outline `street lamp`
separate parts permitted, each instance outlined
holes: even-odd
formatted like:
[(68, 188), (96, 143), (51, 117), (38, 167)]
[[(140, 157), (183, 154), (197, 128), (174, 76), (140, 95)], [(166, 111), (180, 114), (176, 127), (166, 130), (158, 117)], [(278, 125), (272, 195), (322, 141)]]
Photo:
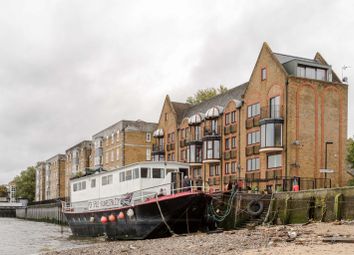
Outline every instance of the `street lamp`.
[[(327, 158), (328, 160), (327, 153), (328, 155), (327, 151), (328, 152), (327, 146), (329, 145), (331, 145), (334, 143), (330, 141), (326, 141), (325, 144), (325, 170), (327, 170)], [(327, 174), (327, 172), (325, 172), (325, 185), (324, 185), (326, 189)]]

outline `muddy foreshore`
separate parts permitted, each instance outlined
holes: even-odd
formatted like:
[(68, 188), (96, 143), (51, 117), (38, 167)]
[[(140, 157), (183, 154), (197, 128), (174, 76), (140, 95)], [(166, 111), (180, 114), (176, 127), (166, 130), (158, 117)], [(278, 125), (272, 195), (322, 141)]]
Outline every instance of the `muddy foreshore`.
[(211, 234), (199, 233), (188, 235), (159, 239), (131, 241), (119, 241), (98, 243), (88, 247), (77, 248), (46, 253), (46, 255), (61, 255), (82, 254), (89, 255), (122, 254), (170, 255), (191, 254), (195, 255), (216, 254), (298, 254), (311, 253), (311, 255), (338, 254), (354, 254), (354, 244), (348, 243), (336, 243), (332, 244), (323, 242), (323, 238), (338, 237), (349, 238), (354, 239), (354, 221), (350, 222), (320, 223), (313, 223), (306, 225), (268, 226), (259, 226), (253, 229), (244, 229)]

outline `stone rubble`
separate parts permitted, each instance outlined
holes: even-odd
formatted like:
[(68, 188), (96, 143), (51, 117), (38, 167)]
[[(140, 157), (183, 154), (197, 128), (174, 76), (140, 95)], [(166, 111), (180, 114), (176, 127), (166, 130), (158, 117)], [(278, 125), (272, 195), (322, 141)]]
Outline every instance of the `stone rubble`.
[[(326, 245), (321, 241), (326, 237), (344, 236), (354, 238), (353, 226), (348, 226), (354, 224), (351, 222), (341, 222), (341, 226), (336, 223), (313, 223), (306, 225), (266, 226), (259, 226), (251, 230), (247, 229), (227, 231), (213, 234), (199, 233), (191, 234), (159, 239), (130, 241), (121, 241), (103, 242), (84, 247), (46, 253), (48, 255), (64, 255), (79, 254), (92, 255), (121, 254), (128, 255), (133, 254), (156, 255), (166, 255), (164, 254), (175, 255), (191, 254), (195, 255), (240, 254), (251, 249), (255, 251), (274, 247), (294, 245), (299, 246)], [(343, 233), (341, 233), (340, 229), (343, 229)]]

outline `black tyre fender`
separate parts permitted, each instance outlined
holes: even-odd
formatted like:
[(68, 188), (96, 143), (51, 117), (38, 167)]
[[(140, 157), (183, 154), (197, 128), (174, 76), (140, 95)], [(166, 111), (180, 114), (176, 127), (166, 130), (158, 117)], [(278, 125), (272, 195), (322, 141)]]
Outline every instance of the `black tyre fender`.
[[(246, 209), (249, 214), (253, 216), (257, 216), (261, 214), (262, 213), (264, 209), (264, 205), (262, 201), (258, 200), (251, 200), (253, 201), (249, 202)], [(258, 205), (258, 210), (255, 211), (253, 207), (256, 205)]]

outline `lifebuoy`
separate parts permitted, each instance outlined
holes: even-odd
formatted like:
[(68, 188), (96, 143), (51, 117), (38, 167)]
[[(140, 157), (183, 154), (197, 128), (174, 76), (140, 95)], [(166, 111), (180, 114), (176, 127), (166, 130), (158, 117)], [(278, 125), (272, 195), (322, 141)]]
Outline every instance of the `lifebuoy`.
[(259, 215), (263, 212), (264, 208), (264, 205), (262, 201), (258, 200), (252, 200), (252, 201), (248, 203), (247, 207), (247, 211), (250, 215), (254, 216), (258, 216)]

